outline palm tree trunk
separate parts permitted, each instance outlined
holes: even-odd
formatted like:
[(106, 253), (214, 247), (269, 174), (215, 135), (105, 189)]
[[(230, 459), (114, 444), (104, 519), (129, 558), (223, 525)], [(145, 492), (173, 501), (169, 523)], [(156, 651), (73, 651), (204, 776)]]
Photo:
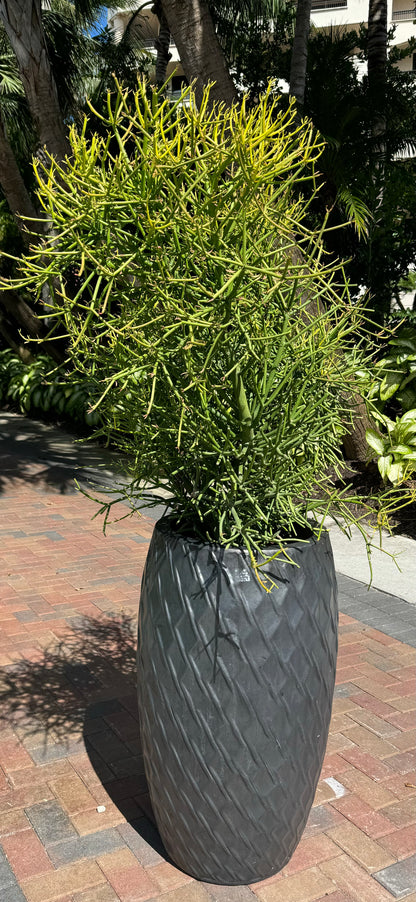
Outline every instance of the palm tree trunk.
[[(376, 200), (373, 212), (373, 222), (368, 243), (368, 284), (374, 308), (374, 316), (381, 323), (389, 313), (391, 302), (390, 286), (387, 272), (383, 263), (383, 255), (375, 252), (378, 245), (383, 244), (384, 203), (387, 155), (386, 138), (387, 121), (386, 116), (387, 50), (387, 0), (369, 0), (368, 25), (368, 101), (371, 120), (371, 130), (373, 141), (373, 183), (376, 190)], [(374, 259), (378, 263), (374, 267)]]
[(169, 51), (170, 37), (171, 37), (168, 23), (162, 7), (161, 0), (158, 0), (154, 5), (153, 10), (159, 21), (159, 31), (158, 36), (155, 42), (155, 48), (157, 52), (155, 72), (155, 79), (158, 86), (165, 84), (167, 77), (167, 68), (171, 55)]
[(298, 0), (296, 17), (295, 32), (291, 60), (289, 94), (296, 99), (300, 111), (302, 111), (304, 103), (308, 46), (308, 41), (310, 28), (311, 6), (311, 0)]
[[(55, 83), (51, 68), (41, 16), (41, 0), (0, 0), (0, 17), (16, 57), (21, 79), (41, 147), (46, 146), (47, 151), (61, 161), (69, 151), (69, 147)], [(0, 138), (0, 182), (13, 213), (38, 218), (25, 186), (3, 129)], [(44, 324), (15, 291), (0, 291), (0, 304), (11, 324), (17, 324), (20, 331), (37, 340), (45, 337)], [(63, 355), (59, 345), (52, 341), (47, 343), (47, 350), (56, 362), (62, 362)], [(40, 224), (32, 223), (31, 230), (37, 232), (40, 237), (48, 228), (45, 220), (45, 230)], [(3, 321), (3, 336), (4, 328), (8, 325)]]
[[(2, 123), (0, 119), (0, 184), (7, 202), (25, 241), (29, 240), (29, 233), (25, 228), (25, 224), (21, 217), (32, 220), (36, 220), (38, 215), (33, 204), (24, 182)], [(38, 221), (31, 221), (27, 227), (31, 232), (35, 231), (42, 235), (44, 231), (42, 222), (38, 216)]]
[(342, 441), (345, 456), (347, 460), (354, 461), (367, 462), (369, 448), (365, 434), (367, 429), (374, 428), (374, 423), (369, 416), (364, 400), (358, 393), (354, 393), (354, 395), (346, 397), (346, 402), (354, 416), (354, 421), (352, 430), (344, 435)]
[(12, 290), (4, 290), (0, 292), (0, 303), (3, 309), (6, 313), (10, 321), (18, 324), (19, 329), (24, 331), (30, 338), (40, 342), (45, 351), (58, 363), (62, 363), (64, 359), (63, 350), (58, 341), (49, 340), (43, 344), (41, 340), (46, 338), (47, 331), (42, 320), (37, 316), (26, 303), (21, 296)]
[[(365, 435), (367, 429), (374, 428), (374, 424), (369, 416), (364, 399), (356, 392), (351, 393), (345, 393), (344, 399), (347, 407), (353, 414), (353, 427), (349, 423), (342, 440), (344, 453), (347, 460), (364, 462), (368, 461), (368, 446)], [(320, 301), (309, 292), (302, 296), (302, 300), (305, 305), (303, 314), (309, 321), (311, 317), (318, 317), (321, 313)], [(293, 264), (304, 265), (304, 259), (301, 251), (297, 245), (291, 250), (291, 259)], [(339, 365), (342, 366), (342, 360)]]
[(376, 136), (384, 134), (386, 126), (386, 114), (385, 110), (386, 90), (387, 46), (387, 0), (369, 0), (368, 25), (368, 86), (370, 109), (377, 114), (373, 127), (373, 134)]
[(171, 33), (177, 47), (185, 74), (189, 82), (195, 82), (196, 102), (200, 102), (204, 85), (214, 81), (210, 99), (224, 102), (230, 106), (237, 98), (237, 92), (230, 74), (214, 28), (213, 21), (206, 0), (162, 0), (162, 6)]
[(34, 358), (28, 347), (24, 344), (19, 335), (18, 332), (12, 330), (9, 323), (6, 322), (3, 312), (0, 309), (0, 333), (8, 346), (16, 353), (25, 364), (32, 362)]
[(41, 17), (41, 0), (0, 0), (0, 16), (17, 59), (21, 78), (29, 106), (37, 131), (40, 144), (61, 161), (69, 151), (69, 147), (59, 103), (57, 91), (51, 68)]
[[(38, 215), (25, 185), (3, 126), (0, 119), (0, 182), (3, 193), (19, 228), (26, 244), (30, 241), (30, 233), (36, 232), (40, 237), (44, 232), (44, 225)], [(9, 322), (5, 319), (4, 313), (0, 310), (0, 332), (5, 340), (19, 355), (27, 363), (33, 356), (18, 336), (21, 330), (28, 332), (31, 336), (36, 338), (42, 334), (43, 324), (23, 301), (14, 292), (0, 291), (0, 307), (8, 314)], [(31, 220), (26, 229), (24, 220), (20, 217), (26, 217)], [(12, 322), (16, 325), (13, 329)]]

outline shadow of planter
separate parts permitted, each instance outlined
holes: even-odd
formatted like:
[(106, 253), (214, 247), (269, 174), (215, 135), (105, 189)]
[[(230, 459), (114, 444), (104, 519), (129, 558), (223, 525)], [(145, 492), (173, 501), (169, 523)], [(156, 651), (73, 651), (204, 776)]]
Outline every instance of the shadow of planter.
[[(15, 730), (36, 764), (45, 764), (86, 752), (93, 768), (108, 795), (133, 830), (159, 855), (168, 858), (155, 825), (145, 778), (139, 736), (136, 683), (136, 620), (125, 614), (120, 616), (98, 618), (84, 617), (71, 620), (72, 632), (60, 642), (44, 650), (36, 660), (25, 659), (3, 669), (0, 697), (0, 721)], [(131, 828), (125, 842), (135, 842)]]

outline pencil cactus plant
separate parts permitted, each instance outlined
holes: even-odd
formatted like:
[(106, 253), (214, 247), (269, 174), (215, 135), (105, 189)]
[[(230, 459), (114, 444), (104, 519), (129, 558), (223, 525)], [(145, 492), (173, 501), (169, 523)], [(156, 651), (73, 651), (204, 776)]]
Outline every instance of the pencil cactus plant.
[(356, 344), (362, 311), (351, 302), (341, 266), (327, 261), (322, 244), (323, 229), (313, 232), (305, 225), (309, 202), (302, 195), (302, 184), (315, 181), (322, 143), (309, 123), (298, 124), (293, 106), (282, 113), (270, 88), (255, 109), (210, 105), (208, 88), (198, 109), (190, 87), (174, 105), (143, 82), (133, 96), (117, 85), (105, 117), (92, 110), (107, 128), (108, 137), (87, 139), (85, 131), (71, 131), (72, 158), (63, 166), (51, 159), (47, 172), (37, 163), (40, 201), (54, 228), (53, 237), (24, 258), (20, 283), (40, 295), (46, 283), (53, 301), (47, 316), (66, 325), (71, 361), (93, 387), (93, 407), (99, 407), (103, 433), (126, 452), (131, 463), (130, 495), (150, 504), (160, 486), (170, 493), (170, 506), (178, 526), (225, 546), (246, 544), (254, 561), (262, 547), (281, 544), (307, 527), (318, 533), (325, 515), (332, 510), (349, 517), (342, 490), (336, 490), (327, 472), (340, 462), (340, 438), (352, 421), (348, 395), (353, 390), (357, 362), (348, 365), (343, 352)]

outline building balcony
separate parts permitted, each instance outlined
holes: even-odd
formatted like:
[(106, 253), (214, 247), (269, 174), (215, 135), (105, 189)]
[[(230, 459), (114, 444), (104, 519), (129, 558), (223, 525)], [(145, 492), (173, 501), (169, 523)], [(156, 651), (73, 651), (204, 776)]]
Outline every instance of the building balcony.
[(414, 7), (410, 9), (394, 10), (392, 12), (392, 22), (399, 21), (411, 21), (416, 19), (416, 8)]
[(347, 8), (347, 0), (312, 0), (312, 11), (322, 11), (335, 9), (342, 8)]

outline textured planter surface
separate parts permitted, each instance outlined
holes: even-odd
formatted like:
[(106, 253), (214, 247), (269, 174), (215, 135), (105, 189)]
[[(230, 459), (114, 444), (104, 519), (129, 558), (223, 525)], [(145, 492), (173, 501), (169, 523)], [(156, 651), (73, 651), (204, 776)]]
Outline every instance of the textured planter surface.
[(178, 866), (195, 877), (212, 883), (243, 884), (262, 880), (285, 866), (300, 839), (313, 800), (327, 741), (333, 692), (337, 645), (336, 583), (329, 537), (293, 545), (290, 553), (298, 568), (282, 558), (267, 566), (277, 585), (269, 594), (262, 588), (242, 551), (201, 544), (172, 532), (166, 519), (156, 524), (143, 577), (139, 623), (138, 671), (142, 737), (146, 771), (155, 816), (167, 851)]

